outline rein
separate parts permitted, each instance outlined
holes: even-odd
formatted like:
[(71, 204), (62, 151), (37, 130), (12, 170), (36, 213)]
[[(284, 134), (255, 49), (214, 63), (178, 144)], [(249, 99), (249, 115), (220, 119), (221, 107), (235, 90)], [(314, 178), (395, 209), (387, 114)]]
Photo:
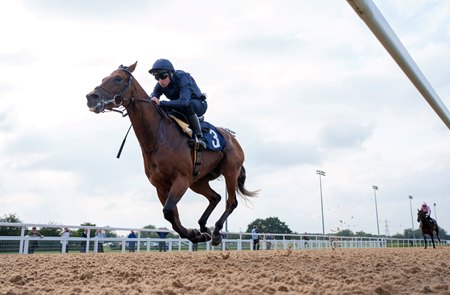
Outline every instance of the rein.
[[(130, 103), (137, 101), (141, 102), (152, 103), (152, 101), (148, 99), (135, 98), (131, 97), (127, 105), (123, 105), (124, 100), (125, 100), (123, 96), (130, 86), (133, 79), (133, 75), (129, 70), (124, 67), (120, 66), (119, 69), (124, 71), (129, 74), (129, 78), (125, 86), (119, 94), (114, 95), (102, 87), (98, 87), (104, 91), (113, 96), (113, 98), (106, 101), (103, 101), (104, 105), (111, 102), (116, 106), (111, 110), (116, 112), (121, 113), (123, 118), (128, 115), (126, 111)], [(126, 133), (123, 140), (118, 152), (116, 158), (119, 159), (125, 144), (128, 135), (130, 130), (131, 130), (132, 124), (131, 124)], [(162, 125), (161, 123), (164, 115), (158, 107), (156, 109), (160, 115), (160, 120), (158, 130), (158, 134), (160, 134)], [(124, 109), (120, 109), (120, 107), (123, 108)]]

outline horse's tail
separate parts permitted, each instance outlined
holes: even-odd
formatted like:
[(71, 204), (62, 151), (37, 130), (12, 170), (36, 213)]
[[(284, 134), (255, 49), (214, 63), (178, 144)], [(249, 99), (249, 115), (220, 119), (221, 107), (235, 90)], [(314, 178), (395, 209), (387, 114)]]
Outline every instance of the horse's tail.
[(257, 195), (259, 191), (250, 191), (245, 188), (246, 172), (246, 171), (243, 165), (241, 168), (240, 174), (238, 177), (237, 181), (238, 185), (238, 190), (236, 191), (240, 194), (239, 195), (245, 198), (246, 197), (253, 197)]

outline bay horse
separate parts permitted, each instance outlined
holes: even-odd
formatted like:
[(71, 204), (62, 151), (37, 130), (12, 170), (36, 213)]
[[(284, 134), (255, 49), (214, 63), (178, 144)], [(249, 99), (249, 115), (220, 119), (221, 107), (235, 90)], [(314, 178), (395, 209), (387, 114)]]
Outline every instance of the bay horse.
[[(100, 85), (87, 95), (87, 105), (92, 112), (101, 113), (107, 110), (116, 110), (120, 108), (127, 113), (131, 122), (142, 151), (145, 173), (151, 184), (155, 187), (159, 199), (163, 207), (163, 217), (172, 224), (172, 228), (178, 233), (181, 238), (186, 238), (194, 243), (210, 241), (214, 245), (219, 245), (222, 239), (220, 232), (224, 223), (228, 217), (238, 205), (237, 194), (244, 198), (256, 196), (258, 191), (250, 191), (245, 188), (246, 171), (243, 165), (244, 159), (244, 152), (234, 135), (226, 128), (216, 128), (226, 141), (225, 149), (218, 151), (203, 150), (201, 167), (197, 176), (193, 175), (194, 163), (193, 159), (194, 154), (187, 141), (188, 137), (182, 134), (178, 125), (157, 105), (153, 102), (131, 73), (136, 69), (137, 62), (129, 66), (120, 66), (108, 76), (103, 79)], [(209, 203), (198, 221), (201, 230), (184, 228), (180, 220), (177, 205), (188, 188), (197, 193), (206, 197)], [(216, 179), (222, 175), (225, 179), (226, 189), (228, 196), (225, 210), (216, 223), (212, 233), (206, 225), (210, 215), (221, 200), (221, 196), (209, 186), (209, 182)]]
[(425, 236), (426, 234), (430, 236), (432, 242), (433, 248), (437, 248), (435, 247), (434, 236), (434, 232), (436, 232), (436, 235), (439, 242), (440, 242), (438, 225), (436, 221), (433, 223), (428, 219), (425, 212), (421, 210), (418, 210), (417, 218), (417, 222), (421, 222), (421, 229), (423, 236), (425, 244), (425, 249), (427, 249), (427, 240)]

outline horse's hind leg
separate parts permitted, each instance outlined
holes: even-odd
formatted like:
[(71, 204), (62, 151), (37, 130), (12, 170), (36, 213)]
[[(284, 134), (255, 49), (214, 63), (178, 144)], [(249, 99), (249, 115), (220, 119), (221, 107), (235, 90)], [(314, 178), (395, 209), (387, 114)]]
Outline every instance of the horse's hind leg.
[(433, 231), (430, 236), (431, 236), (431, 239), (432, 243), (434, 249), (435, 247), (436, 249), (433, 235)]
[(193, 191), (204, 196), (208, 199), (209, 203), (207, 207), (202, 215), (198, 221), (200, 228), (200, 232), (211, 234), (210, 230), (207, 227), (207, 221), (213, 211), (220, 202), (221, 196), (211, 188), (209, 184), (209, 180), (205, 179), (201, 179), (196, 182), (190, 187)]
[(439, 243), (441, 242), (439, 236), (439, 229), (437, 225), (435, 225), (435, 230), (437, 238)]
[(215, 224), (214, 230), (212, 234), (212, 245), (219, 245), (222, 239), (220, 232), (222, 230), (224, 222), (226, 221), (229, 216), (234, 210), (237, 207), (238, 203), (236, 196), (237, 181), (237, 177), (229, 177), (225, 176), (227, 190), (228, 196), (226, 204), (226, 208), (225, 210), (219, 219)]

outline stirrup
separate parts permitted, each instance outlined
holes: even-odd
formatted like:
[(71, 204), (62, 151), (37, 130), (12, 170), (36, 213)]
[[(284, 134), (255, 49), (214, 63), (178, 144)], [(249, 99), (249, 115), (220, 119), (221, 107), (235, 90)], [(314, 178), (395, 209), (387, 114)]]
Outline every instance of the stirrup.
[(203, 139), (201, 139), (197, 137), (196, 137), (195, 141), (195, 145), (196, 149), (201, 150), (205, 150), (207, 149), (206, 144)]
[(196, 148), (196, 149), (201, 151), (203, 150), (207, 150), (206, 143), (202, 140), (196, 137), (194, 138), (189, 138), (188, 140), (188, 144), (192, 147)]

